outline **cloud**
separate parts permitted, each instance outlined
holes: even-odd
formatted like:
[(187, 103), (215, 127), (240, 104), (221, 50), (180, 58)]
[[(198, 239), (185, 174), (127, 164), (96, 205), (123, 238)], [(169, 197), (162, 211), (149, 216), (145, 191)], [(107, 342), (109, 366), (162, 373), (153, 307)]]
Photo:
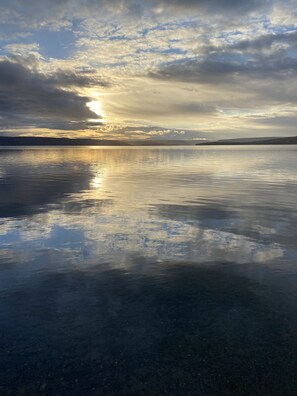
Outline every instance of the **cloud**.
[(249, 12), (262, 7), (270, 3), (269, 1), (261, 0), (260, 1), (252, 0), (241, 1), (237, 0), (164, 0), (160, 2), (158, 1), (151, 1), (155, 6), (159, 5), (159, 9), (163, 7), (176, 8), (180, 9), (184, 8), (205, 10), (210, 12), (235, 14), (233, 13), (244, 13)]
[(7, 44), (4, 48), (4, 50), (8, 52), (10, 54), (14, 54), (17, 56), (28, 56), (28, 54), (33, 54), (37, 57), (39, 52), (40, 47), (38, 43), (31, 43), (27, 44), (21, 43), (13, 43), (11, 44)]
[(278, 33), (273, 33), (269, 34), (261, 35), (253, 39), (243, 40), (240, 41), (234, 45), (227, 47), (229, 50), (252, 51), (267, 49), (272, 47), (273, 45), (282, 44), (286, 46), (293, 46), (296, 50), (297, 36), (297, 30), (292, 32)]
[(2, 123), (5, 127), (17, 125), (24, 125), (46, 126), (53, 129), (57, 123), (61, 129), (75, 129), (80, 128), (91, 119), (96, 119), (100, 122), (99, 117), (86, 106), (90, 99), (80, 95), (74, 91), (63, 89), (66, 88), (87, 86), (93, 82), (87, 75), (78, 75), (73, 72), (58, 70), (58, 72), (46, 75), (20, 63), (7, 59), (0, 60), (0, 115)]
[(172, 111), (177, 111), (181, 113), (187, 114), (192, 113), (202, 115), (207, 115), (216, 113), (216, 109), (214, 105), (207, 104), (195, 102), (194, 101), (192, 102), (188, 102), (182, 103), (175, 105), (172, 106)]
[(220, 33), (220, 36), (209, 39), (200, 40), (195, 49), (193, 49), (194, 56), (189, 52), (181, 59), (160, 63), (148, 74), (152, 77), (162, 80), (180, 81), (203, 84), (229, 84), (233, 82), (238, 83), (240, 79), (246, 78), (253, 79), (253, 81), (279, 78), (285, 80), (291, 77), (295, 77), (297, 73), (297, 58), (296, 54), (297, 48), (296, 42), (297, 36), (297, 31), (280, 31), (274, 30), (269, 33), (259, 34), (260, 26), (255, 25), (256, 31), (249, 30), (244, 33), (232, 34)]
[(269, 116), (259, 117), (255, 117), (250, 121), (259, 124), (267, 125), (271, 128), (277, 128), (278, 130), (283, 129), (288, 130), (288, 128), (292, 129), (296, 136), (297, 115), (297, 113), (295, 110), (295, 114), (282, 115), (278, 114), (273, 115)]
[(97, 88), (102, 87), (109, 87), (110, 83), (99, 78), (95, 75), (95, 71), (82, 71), (76, 72), (69, 70), (58, 69), (54, 73), (50, 74), (47, 78), (48, 83), (56, 86), (63, 87), (78, 87), (82, 88), (95, 87)]
[(246, 58), (238, 60), (238, 58), (234, 56), (226, 54), (219, 56), (211, 54), (202, 59), (197, 58), (174, 62), (162, 65), (155, 71), (149, 73), (150, 77), (166, 80), (172, 80), (206, 84), (229, 83), (231, 78), (251, 77), (260, 79), (265, 78), (271, 78), (292, 76), (297, 74), (297, 58), (289, 56), (281, 50), (271, 55), (265, 56), (259, 56), (252, 58)]
[(82, 20), (90, 17), (103, 18), (115, 16), (138, 18), (150, 16), (157, 17), (165, 15), (171, 15), (175, 16), (188, 15), (194, 12), (199, 13), (202, 17), (205, 13), (209, 18), (241, 17), (250, 13), (264, 9), (271, 8), (273, 1), (269, 0), (163, 0), (81, 0), (28, 0), (24, 2), (21, 0), (8, 1), (4, 0), (0, 0), (0, 18), (3, 23), (13, 24), (17, 21), (21, 28), (26, 28), (29, 22), (31, 29), (42, 29), (46, 27), (54, 31), (62, 29), (71, 29), (73, 20)]
[(189, 140), (202, 139), (202, 140), (207, 138), (207, 134), (202, 131), (194, 130), (171, 128), (164, 128), (157, 126), (147, 126), (143, 125), (135, 126), (119, 125), (115, 125), (109, 124), (97, 129), (96, 133), (98, 137), (106, 139), (117, 139), (146, 140)]
[[(278, 116), (283, 116), (287, 112), (296, 112), (295, 106), (297, 102), (296, 88), (297, 66), (296, 47), (295, 40), (297, 36), (296, 31), (292, 33), (261, 35), (253, 39), (245, 40), (240, 40), (230, 45), (225, 44), (214, 46), (209, 46), (202, 55), (194, 57), (185, 57), (181, 60), (164, 63), (148, 73), (152, 79), (165, 83), (169, 83), (173, 85), (184, 84), (191, 87), (202, 95), (206, 91), (209, 106), (222, 111), (226, 114), (236, 114), (241, 117), (249, 113), (258, 112), (262, 108), (262, 118), (269, 118), (278, 111)], [(190, 96), (194, 98), (194, 93)]]
[[(160, 131), (170, 130), (169, 136), (174, 136), (176, 130), (215, 132), (217, 137), (234, 132), (238, 134), (269, 132), (270, 125), (261, 120), (275, 118), (276, 112), (280, 118), (293, 111), (297, 98), (297, 70), (295, 13), (294, 0), (160, 0), (27, 0), (0, 0), (0, 17), (4, 24), (5, 35), (11, 35), (11, 39), (3, 43), (0, 62), (11, 62), (14, 76), (25, 79), (8, 87), (5, 82), (7, 74), (0, 76), (0, 94), (2, 133), (14, 132), (12, 127), (27, 126), (27, 130), (48, 134), (72, 132), (78, 134), (105, 137), (98, 117), (87, 108), (87, 102), (98, 102), (97, 108), (102, 110), (105, 124), (121, 124), (117, 135), (135, 137), (158, 133), (149, 126), (158, 125)], [(126, 125), (134, 126), (135, 130), (124, 131)], [(252, 123), (255, 129), (248, 131)]]

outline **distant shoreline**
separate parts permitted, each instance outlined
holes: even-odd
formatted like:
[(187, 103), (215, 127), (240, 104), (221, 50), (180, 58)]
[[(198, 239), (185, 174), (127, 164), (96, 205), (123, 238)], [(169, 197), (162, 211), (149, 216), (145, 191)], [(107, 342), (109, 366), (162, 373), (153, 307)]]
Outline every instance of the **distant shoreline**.
[(266, 138), (253, 138), (231, 139), (227, 139), (215, 141), (211, 141), (200, 143), (196, 143), (196, 145), (200, 146), (204, 146), (233, 145), (231, 146), (240, 145), (292, 145), (297, 144), (297, 136), (292, 137)]
[(0, 137), (0, 148), (10, 146), (30, 147), (39, 146), (45, 147), (54, 146), (60, 147), (75, 146), (79, 147), (86, 146), (122, 146), (126, 147), (141, 146), (183, 146), (181, 145), (194, 146), (197, 142), (197, 140), (138, 140), (140, 141), (132, 140), (127, 141), (119, 140), (107, 140), (85, 139), (54, 138), (42, 137)]
[(129, 140), (125, 141), (121, 140), (108, 140), (86, 139), (55, 138), (45, 137), (0, 137), (0, 147), (52, 147), (50, 146), (59, 147), (81, 147), (92, 146), (96, 147), (107, 146), (121, 146), (125, 147), (146, 146), (223, 146), (230, 145), (234, 146), (251, 145), (293, 145), (297, 144), (297, 136), (292, 137), (272, 138), (249, 138), (227, 139), (215, 141), (209, 141), (197, 142), (197, 140)]

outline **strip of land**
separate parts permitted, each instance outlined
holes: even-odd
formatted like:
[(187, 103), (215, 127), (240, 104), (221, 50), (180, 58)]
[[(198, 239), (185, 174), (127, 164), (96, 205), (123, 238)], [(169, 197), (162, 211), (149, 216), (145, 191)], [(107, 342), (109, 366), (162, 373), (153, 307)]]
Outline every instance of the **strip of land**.
[(54, 138), (46, 137), (6, 137), (0, 136), (0, 147), (3, 146), (168, 146), (191, 145), (195, 145), (198, 141), (184, 140), (131, 140), (127, 141), (119, 140), (109, 140), (87, 139)]
[(297, 144), (297, 136), (293, 136), (295, 137), (284, 137), (254, 138), (244, 138), (230, 139), (226, 139), (214, 141), (210, 141), (198, 143), (195, 144), (198, 145), (208, 146), (217, 145), (286, 145)]
[(247, 138), (225, 139), (214, 141), (199, 141), (197, 144), (197, 140), (125, 140), (115, 140), (83, 139), (60, 138), (42, 137), (16, 137), (0, 136), (0, 147), (15, 146), (93, 146), (182, 146), (186, 145), (188, 146), (195, 145), (202, 146), (225, 145), (288, 145), (297, 144), (297, 136), (291, 137)]

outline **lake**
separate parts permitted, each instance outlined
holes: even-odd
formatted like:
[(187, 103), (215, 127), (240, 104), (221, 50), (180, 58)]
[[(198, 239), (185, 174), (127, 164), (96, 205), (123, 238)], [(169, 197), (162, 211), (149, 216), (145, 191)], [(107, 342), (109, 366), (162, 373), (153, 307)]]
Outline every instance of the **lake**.
[(5, 148), (0, 149), (0, 395), (127, 395), (131, 396), (154, 395), (296, 395), (297, 385), (297, 146), (275, 146), (201, 147)]

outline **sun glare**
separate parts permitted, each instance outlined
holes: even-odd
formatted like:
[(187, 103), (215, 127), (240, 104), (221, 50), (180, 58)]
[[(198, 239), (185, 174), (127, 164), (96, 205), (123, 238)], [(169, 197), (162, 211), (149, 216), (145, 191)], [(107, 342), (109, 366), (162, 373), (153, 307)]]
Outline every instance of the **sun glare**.
[(99, 116), (103, 116), (102, 106), (101, 105), (100, 101), (96, 100), (90, 102), (88, 102), (87, 105), (91, 111), (95, 113), (95, 114)]

